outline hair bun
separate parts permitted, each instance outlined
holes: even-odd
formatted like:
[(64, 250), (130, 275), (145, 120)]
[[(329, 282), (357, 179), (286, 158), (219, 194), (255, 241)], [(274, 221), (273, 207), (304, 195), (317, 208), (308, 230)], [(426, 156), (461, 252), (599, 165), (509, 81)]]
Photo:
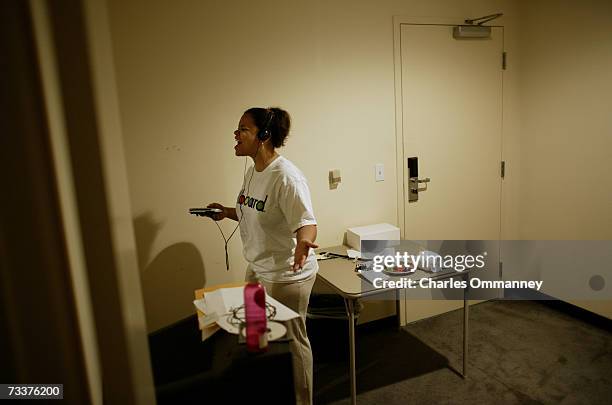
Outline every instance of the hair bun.
[(272, 107), (266, 108), (254, 107), (245, 111), (245, 113), (251, 116), (255, 123), (258, 129), (262, 130), (266, 127), (270, 134), (270, 140), (275, 149), (284, 145), (291, 126), (291, 119), (288, 112), (278, 107)]
[(274, 147), (279, 147), (284, 146), (285, 142), (290, 130), (291, 124), (291, 120), (290, 116), (288, 112), (278, 107), (270, 107), (269, 110), (274, 114), (272, 119), (271, 126), (273, 128), (272, 133), (272, 139)]

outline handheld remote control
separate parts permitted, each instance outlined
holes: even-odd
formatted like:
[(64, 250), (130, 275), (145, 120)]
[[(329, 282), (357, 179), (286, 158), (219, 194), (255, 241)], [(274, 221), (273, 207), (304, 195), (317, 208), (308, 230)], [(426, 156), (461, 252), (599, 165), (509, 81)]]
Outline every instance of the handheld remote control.
[(190, 208), (189, 210), (189, 214), (200, 216), (212, 217), (215, 213), (216, 214), (224, 212), (221, 209), (217, 208)]

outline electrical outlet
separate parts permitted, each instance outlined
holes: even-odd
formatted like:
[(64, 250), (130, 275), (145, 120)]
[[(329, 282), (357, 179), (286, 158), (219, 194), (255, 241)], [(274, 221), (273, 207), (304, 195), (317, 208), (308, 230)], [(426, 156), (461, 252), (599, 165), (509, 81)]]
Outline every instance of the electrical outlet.
[(377, 182), (380, 181), (384, 181), (384, 165), (382, 164), (376, 164), (375, 167), (375, 178)]

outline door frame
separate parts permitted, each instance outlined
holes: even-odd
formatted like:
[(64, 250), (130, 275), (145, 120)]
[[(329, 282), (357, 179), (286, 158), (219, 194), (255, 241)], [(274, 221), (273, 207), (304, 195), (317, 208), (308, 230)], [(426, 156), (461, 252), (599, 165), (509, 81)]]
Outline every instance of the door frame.
[[(406, 160), (406, 156), (404, 156), (404, 134), (402, 91), (402, 65), (401, 42), (401, 29), (402, 25), (443, 25), (443, 26), (464, 24), (465, 17), (427, 17), (393, 16), (393, 38), (394, 60), (394, 78), (395, 112), (396, 155), (397, 185), (397, 220), (399, 225), (401, 238), (405, 238), (405, 186), (408, 180), (404, 178), (404, 167)], [(501, 139), (501, 157), (504, 161), (504, 117), (505, 113), (504, 98), (504, 73), (502, 70), (502, 108)], [(505, 222), (502, 218), (504, 204), (503, 181), (500, 181), (500, 221), (499, 238), (501, 241), (503, 233), (502, 228)], [(504, 25), (489, 25), (492, 27), (502, 28), (502, 50), (505, 51), (505, 29)]]
[[(49, 175), (55, 182), (58, 210), (49, 214), (56, 216), (66, 249), (67, 265), (63, 267), (63, 277), (70, 282), (74, 316), (77, 323), (84, 363), (82, 370), (89, 390), (91, 404), (124, 403), (139, 405), (155, 404), (156, 400), (132, 222), (127, 174), (115, 75), (108, 8), (105, 0), (70, 0), (66, 2), (55, 2), (51, 0), (29, 0), (32, 23), (32, 40), (35, 44), (42, 99), (36, 101), (44, 104), (49, 152), (53, 161), (53, 170)], [(19, 296), (31, 300), (41, 297), (28, 285)]]

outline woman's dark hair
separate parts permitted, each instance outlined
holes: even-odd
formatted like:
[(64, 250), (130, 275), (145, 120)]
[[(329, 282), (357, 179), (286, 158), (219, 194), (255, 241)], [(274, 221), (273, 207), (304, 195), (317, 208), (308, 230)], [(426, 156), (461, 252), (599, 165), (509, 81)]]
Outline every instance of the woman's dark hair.
[(264, 130), (270, 118), (270, 114), (273, 113), (268, 129), (270, 133), (270, 138), (272, 145), (276, 148), (284, 146), (286, 138), (288, 136), (291, 124), (291, 118), (287, 111), (277, 107), (263, 108), (254, 107), (246, 110), (244, 114), (249, 114), (252, 118), (259, 131)]

